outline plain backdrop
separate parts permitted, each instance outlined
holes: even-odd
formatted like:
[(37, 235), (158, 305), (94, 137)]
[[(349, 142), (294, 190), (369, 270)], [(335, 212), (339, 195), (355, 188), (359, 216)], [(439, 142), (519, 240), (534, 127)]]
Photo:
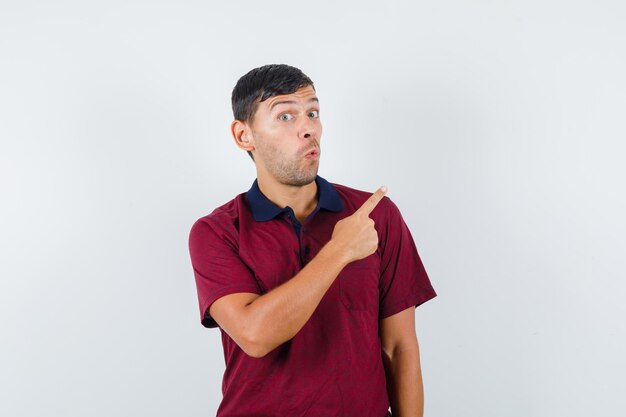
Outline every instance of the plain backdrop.
[(238, 78), (252, 68), (273, 62), (298, 66), (315, 81), (324, 129), (319, 174), (328, 180), (371, 192), (383, 184), (405, 218), (438, 296), (415, 310), (428, 417), (484, 417), (623, 416), (625, 407), (625, 219), (626, 9), (622, 1), (479, 1), (473, 0), (357, 2), (194, 1), (0, 2), (0, 416), (212, 416), (219, 406), (224, 362), (219, 330), (202, 328), (186, 239), (193, 221), (248, 189), (257, 175), (251, 160), (232, 140), (230, 94)]

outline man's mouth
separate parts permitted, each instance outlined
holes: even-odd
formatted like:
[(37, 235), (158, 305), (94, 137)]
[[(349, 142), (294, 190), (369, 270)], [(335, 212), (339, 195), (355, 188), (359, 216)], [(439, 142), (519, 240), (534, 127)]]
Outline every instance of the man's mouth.
[(310, 150), (305, 156), (305, 158), (310, 159), (317, 159), (319, 156), (319, 150), (317, 149), (312, 149), (314, 150)]

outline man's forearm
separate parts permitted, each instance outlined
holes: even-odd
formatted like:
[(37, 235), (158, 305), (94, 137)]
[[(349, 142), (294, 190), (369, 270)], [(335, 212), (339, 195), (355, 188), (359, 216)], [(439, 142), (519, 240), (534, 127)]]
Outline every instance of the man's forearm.
[(284, 283), (252, 301), (247, 307), (250, 326), (252, 343), (260, 347), (260, 351), (266, 354), (278, 346), (294, 337), (312, 315), (325, 293), (348, 262), (345, 258), (344, 254), (329, 241), (311, 261), (296, 275)]
[(390, 356), (383, 352), (383, 362), (387, 379), (387, 388), (389, 395), (393, 417), (423, 417), (424, 403), (424, 394), (420, 363), (419, 348), (412, 349), (396, 351)]

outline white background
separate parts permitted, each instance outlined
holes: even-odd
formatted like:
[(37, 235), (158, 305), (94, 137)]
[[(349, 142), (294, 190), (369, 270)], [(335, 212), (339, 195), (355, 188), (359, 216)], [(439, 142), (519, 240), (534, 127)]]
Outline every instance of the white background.
[(301, 68), (316, 84), (324, 130), (319, 174), (330, 181), (370, 191), (385, 183), (409, 226), (438, 296), (415, 310), (426, 394), (426, 417), (623, 416), (625, 402), (625, 208), (626, 18), (623, 1), (459, 1), (425, 2), (218, 2), (202, 1), (1, 2), (0, 13), (0, 416), (212, 416), (219, 405), (224, 364), (219, 330), (202, 328), (186, 239), (192, 222), (249, 188), (256, 175), (252, 161), (230, 138), (230, 93), (238, 78), (250, 69), (269, 63), (287, 63)]

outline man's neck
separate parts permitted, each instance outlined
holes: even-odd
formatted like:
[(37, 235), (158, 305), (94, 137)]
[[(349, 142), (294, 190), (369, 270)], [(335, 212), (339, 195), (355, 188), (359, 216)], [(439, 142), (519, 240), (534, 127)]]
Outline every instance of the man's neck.
[(272, 177), (268, 175), (257, 175), (257, 180), (259, 188), (263, 195), (276, 205), (282, 208), (288, 206), (292, 208), (296, 216), (301, 223), (315, 208), (319, 198), (318, 187), (315, 180), (308, 184), (303, 186), (293, 186), (281, 183), (277, 181)]

